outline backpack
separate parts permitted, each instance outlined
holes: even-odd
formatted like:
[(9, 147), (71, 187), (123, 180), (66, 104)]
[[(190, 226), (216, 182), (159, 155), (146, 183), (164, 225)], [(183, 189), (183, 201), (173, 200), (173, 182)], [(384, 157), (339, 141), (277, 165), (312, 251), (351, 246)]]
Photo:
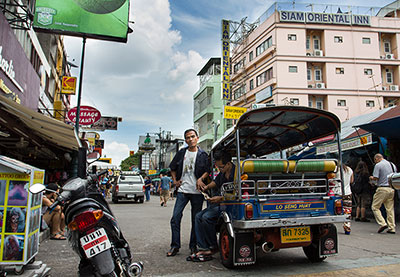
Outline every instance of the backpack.
[(349, 186), (351, 186), (351, 192), (354, 194), (358, 195), (362, 193), (363, 187), (362, 180), (362, 176), (361, 174), (357, 174), (355, 179), (353, 183)]

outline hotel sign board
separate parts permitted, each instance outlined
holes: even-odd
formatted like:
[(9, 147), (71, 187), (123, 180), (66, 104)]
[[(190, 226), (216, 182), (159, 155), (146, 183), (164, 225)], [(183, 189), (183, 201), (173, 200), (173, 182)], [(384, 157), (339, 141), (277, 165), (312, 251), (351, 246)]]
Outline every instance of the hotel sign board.
[(222, 94), (222, 99), (225, 100), (229, 100), (231, 99), (230, 76), (230, 36), (229, 21), (227, 20), (222, 20), (222, 51), (221, 68), (222, 72), (221, 76), (222, 86), (221, 90)]
[(356, 25), (371, 26), (371, 17), (367, 15), (359, 15), (339, 13), (322, 13), (312, 12), (290, 11), (280, 11), (280, 22), (299, 22), (306, 23), (327, 24), (350, 25)]

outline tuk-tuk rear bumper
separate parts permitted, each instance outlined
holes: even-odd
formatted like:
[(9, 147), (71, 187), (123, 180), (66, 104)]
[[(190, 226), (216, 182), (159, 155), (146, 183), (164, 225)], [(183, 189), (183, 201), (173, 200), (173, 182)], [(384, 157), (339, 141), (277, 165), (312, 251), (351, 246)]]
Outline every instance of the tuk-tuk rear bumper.
[(277, 227), (296, 226), (317, 225), (324, 224), (341, 223), (351, 220), (348, 219), (349, 215), (336, 215), (334, 216), (329, 216), (307, 217), (290, 218), (270, 219), (248, 220), (232, 220), (232, 224), (235, 229), (245, 229), (264, 228)]

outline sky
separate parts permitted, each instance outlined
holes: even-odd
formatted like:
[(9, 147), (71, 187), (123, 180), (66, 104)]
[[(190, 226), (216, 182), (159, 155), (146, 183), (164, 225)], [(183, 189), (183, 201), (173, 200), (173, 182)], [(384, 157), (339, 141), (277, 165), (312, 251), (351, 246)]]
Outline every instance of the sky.
[[(119, 165), (121, 161), (129, 156), (129, 151), (137, 151), (139, 136), (156, 133), (161, 129), (183, 137), (184, 130), (193, 127), (193, 96), (199, 88), (199, 79), (197, 74), (210, 58), (221, 56), (221, 20), (225, 19), (238, 22), (245, 17), (247, 22), (252, 23), (276, 1), (266, 0), (151, 0), (130, 0), (130, 19), (133, 33), (129, 34), (127, 43), (121, 43), (87, 39), (85, 53), (81, 100), (81, 105), (89, 105), (99, 110), (102, 116), (122, 117), (122, 122), (118, 122), (118, 130), (107, 130), (99, 133), (101, 138), (105, 140), (103, 157), (112, 158), (112, 163)], [(296, 0), (295, 3), (310, 3), (377, 7), (389, 4), (393, 0), (348, 0), (344, 1), (328, 0), (301, 1)], [(82, 38), (65, 36), (64, 40), (68, 61), (80, 66), (82, 47)], [(77, 106), (77, 97), (71, 97), (71, 107)], [(72, 68), (72, 76), (79, 77), (79, 69)]]

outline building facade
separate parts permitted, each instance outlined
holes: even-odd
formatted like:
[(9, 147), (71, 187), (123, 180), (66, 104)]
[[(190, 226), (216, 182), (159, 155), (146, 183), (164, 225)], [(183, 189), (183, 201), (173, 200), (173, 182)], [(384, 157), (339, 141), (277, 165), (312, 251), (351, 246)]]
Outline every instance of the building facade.
[(221, 93), (221, 58), (211, 58), (201, 70), (198, 74), (200, 82), (199, 90), (193, 95), (194, 105), (194, 125), (199, 134), (199, 146), (203, 149), (209, 152), (214, 141), (215, 131), (215, 127), (219, 122), (219, 126), (217, 130), (217, 138), (221, 137), (231, 122), (223, 117), (224, 104), (225, 106), (227, 100), (222, 100)]
[(249, 107), (254, 103), (272, 103), (276, 105), (302, 105), (327, 110), (336, 114), (342, 121), (355, 116), (397, 104), (400, 98), (400, 53), (398, 49), (400, 42), (400, 14), (395, 7), (366, 8), (343, 6), (332, 6), (320, 4), (292, 4), (274, 3), (257, 22), (257, 27), (243, 36), (240, 44), (235, 47), (231, 53), (232, 67), (231, 79), (232, 85), (232, 100), (231, 105)]

